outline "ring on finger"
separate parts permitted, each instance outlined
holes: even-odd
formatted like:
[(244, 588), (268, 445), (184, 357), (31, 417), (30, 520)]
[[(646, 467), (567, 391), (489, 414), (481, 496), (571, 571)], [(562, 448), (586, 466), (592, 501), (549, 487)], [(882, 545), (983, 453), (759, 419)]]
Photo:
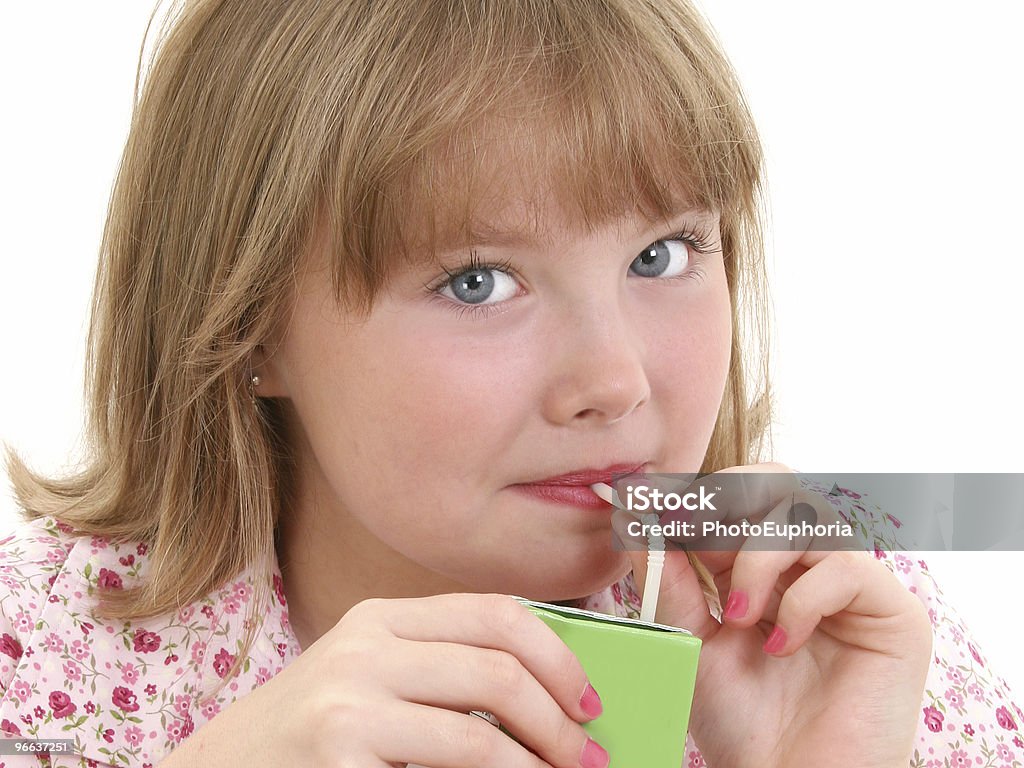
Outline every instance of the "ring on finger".
[(472, 716), (478, 717), (486, 721), (495, 727), (500, 727), (500, 722), (496, 716), (489, 712), (482, 710), (472, 710), (468, 713)]

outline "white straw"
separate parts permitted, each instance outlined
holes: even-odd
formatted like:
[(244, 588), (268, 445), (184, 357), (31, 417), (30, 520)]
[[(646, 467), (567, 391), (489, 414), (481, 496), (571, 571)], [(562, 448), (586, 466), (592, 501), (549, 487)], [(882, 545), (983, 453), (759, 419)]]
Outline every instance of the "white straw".
[[(640, 620), (653, 622), (656, 614), (663, 568), (665, 551), (664, 536), (651, 534), (648, 538), (648, 552), (647, 569), (640, 615)], [(624, 509), (613, 487), (605, 483), (597, 483), (590, 486), (595, 493), (606, 502), (620, 509)], [(641, 516), (631, 511), (645, 524), (654, 525), (658, 523), (658, 517), (654, 514)]]
[[(651, 534), (648, 538), (648, 551), (647, 570), (641, 608), (640, 617), (642, 621), (654, 622), (659, 596), (665, 552), (665, 542), (663, 536)], [(658, 517), (652, 514), (643, 516), (643, 522), (649, 525), (657, 525)]]
[(621, 509), (623, 508), (622, 503), (618, 501), (617, 495), (613, 487), (605, 483), (595, 483), (590, 486), (593, 491), (604, 501), (611, 505)]

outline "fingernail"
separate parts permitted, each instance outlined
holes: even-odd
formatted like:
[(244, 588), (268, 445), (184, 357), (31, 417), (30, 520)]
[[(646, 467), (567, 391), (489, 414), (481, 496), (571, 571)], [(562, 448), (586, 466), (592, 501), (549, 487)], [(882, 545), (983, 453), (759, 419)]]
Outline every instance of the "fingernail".
[(586, 714), (592, 718), (595, 718), (603, 712), (603, 707), (599, 696), (596, 691), (589, 682), (588, 682), (579, 702), (581, 707)]
[(598, 743), (588, 738), (582, 751), (580, 758), (580, 765), (584, 768), (606, 768), (609, 763), (609, 754)]
[(780, 626), (776, 625), (767, 639), (764, 644), (763, 649), (766, 653), (775, 653), (782, 649), (786, 642), (786, 633)]
[(724, 618), (731, 619), (740, 619), (747, 613), (748, 607), (748, 598), (745, 591), (740, 590), (730, 591), (730, 593), (723, 613)]

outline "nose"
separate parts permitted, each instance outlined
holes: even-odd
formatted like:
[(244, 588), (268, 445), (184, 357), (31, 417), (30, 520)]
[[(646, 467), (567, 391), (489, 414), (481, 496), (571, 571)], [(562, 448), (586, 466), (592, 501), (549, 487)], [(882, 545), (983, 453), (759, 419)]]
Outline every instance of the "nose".
[(595, 303), (578, 303), (567, 309), (559, 319), (558, 331), (552, 334), (553, 358), (550, 381), (544, 400), (545, 417), (552, 423), (567, 426), (577, 426), (616, 423), (649, 402), (651, 392), (650, 383), (645, 369), (646, 345), (640, 328), (624, 314), (619, 306)]

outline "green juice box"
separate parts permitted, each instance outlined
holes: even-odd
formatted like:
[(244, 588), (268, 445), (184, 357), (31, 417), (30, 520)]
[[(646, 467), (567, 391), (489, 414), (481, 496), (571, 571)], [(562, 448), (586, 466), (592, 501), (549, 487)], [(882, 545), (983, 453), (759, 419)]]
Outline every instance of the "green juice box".
[(684, 629), (563, 606), (517, 598), (525, 607), (544, 621), (576, 655), (602, 701), (603, 713), (583, 726), (588, 735), (608, 751), (611, 765), (620, 768), (678, 768), (682, 766), (701, 641)]

